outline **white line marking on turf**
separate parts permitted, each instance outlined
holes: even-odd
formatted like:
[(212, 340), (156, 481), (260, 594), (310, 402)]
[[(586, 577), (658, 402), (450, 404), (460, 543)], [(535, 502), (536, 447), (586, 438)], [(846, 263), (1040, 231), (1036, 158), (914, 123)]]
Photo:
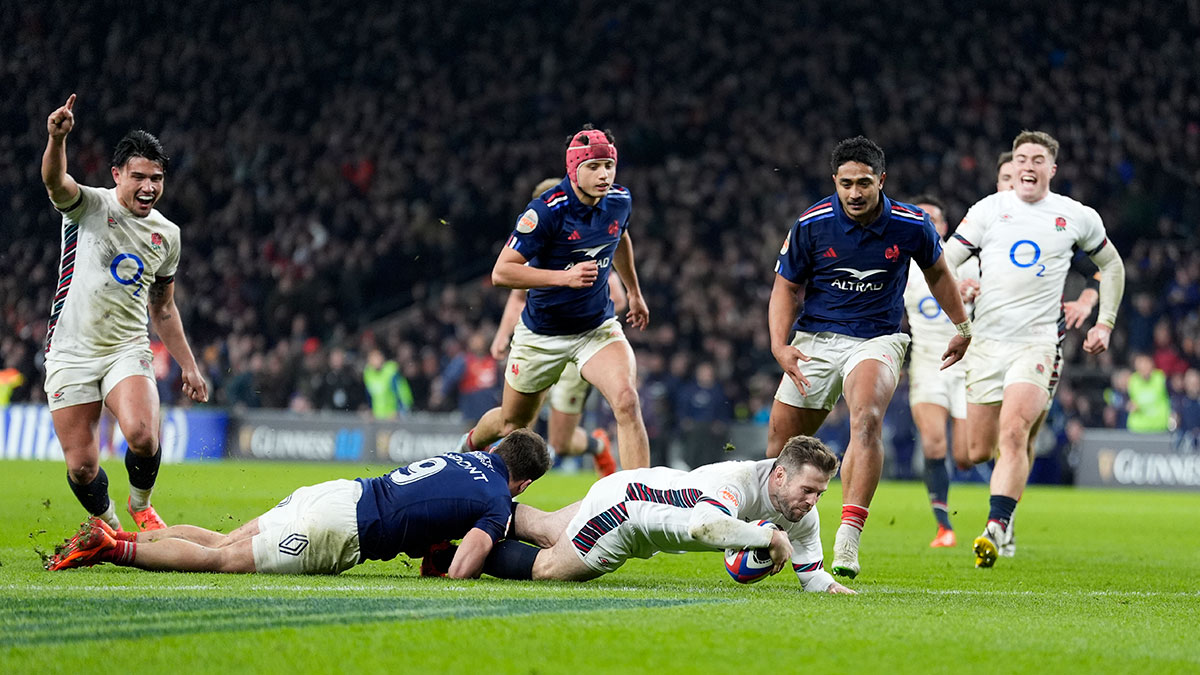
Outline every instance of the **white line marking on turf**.
[[(402, 583), (361, 585), (345, 584), (330, 586), (284, 585), (259, 584), (250, 586), (192, 585), (168, 586), (132, 585), (38, 585), (12, 584), (0, 585), (0, 591), (20, 591), (38, 593), (59, 591), (66, 592), (147, 592), (160, 593), (204, 591), (255, 592), (279, 591), (284, 592), (329, 593), (360, 592), (373, 594), (386, 590), (425, 593), (436, 595), (446, 591), (480, 590), (486, 587), (455, 584), (431, 584), (417, 588), (408, 580)], [(1008, 597), (1026, 596), (1105, 597), (1200, 597), (1200, 591), (1127, 591), (1105, 590), (1079, 591), (1064, 590), (1058, 591), (953, 589), (917, 589), (878, 587), (857, 588), (864, 595), (886, 595), (985, 596)], [(555, 593), (574, 594), (582, 592), (601, 595), (619, 593), (688, 593), (705, 590), (698, 587), (649, 589), (645, 587), (627, 586), (583, 585), (567, 588), (560, 585), (538, 587), (533, 585), (512, 588), (519, 596), (534, 593)]]

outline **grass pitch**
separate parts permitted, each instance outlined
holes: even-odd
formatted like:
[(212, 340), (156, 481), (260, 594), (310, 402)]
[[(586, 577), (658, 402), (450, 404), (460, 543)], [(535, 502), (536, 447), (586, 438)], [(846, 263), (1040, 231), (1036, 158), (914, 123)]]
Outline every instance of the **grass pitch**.
[[(969, 544), (986, 520), (987, 486), (954, 484), (949, 498), (960, 543), (955, 549), (928, 549), (935, 527), (921, 484), (885, 482), (876, 497), (863, 539), (861, 577), (847, 584), (861, 592), (853, 597), (803, 593), (790, 570), (753, 586), (737, 586), (724, 572), (720, 554), (658, 555), (586, 584), (421, 579), (412, 561), (371, 562), (336, 577), (151, 573), (108, 565), (49, 574), (38, 556), (73, 531), (84, 515), (69, 493), (61, 463), (0, 461), (5, 490), (0, 495), (0, 673), (472, 672), (477, 673), (801, 672), (819, 668), (829, 672), (1200, 672), (1200, 495), (1031, 487), (1017, 513), (1018, 558), (1001, 560), (990, 570), (975, 570)], [(388, 466), (226, 462), (164, 466), (154, 501), (169, 523), (185, 522), (226, 531), (262, 513), (295, 488), (333, 478), (381, 474)], [(553, 474), (535, 483), (521, 501), (553, 509), (583, 496), (592, 476)], [(840, 496), (836, 482), (820, 504), (827, 563), (839, 514)], [(124, 470), (110, 461), (114, 500), (124, 503)]]

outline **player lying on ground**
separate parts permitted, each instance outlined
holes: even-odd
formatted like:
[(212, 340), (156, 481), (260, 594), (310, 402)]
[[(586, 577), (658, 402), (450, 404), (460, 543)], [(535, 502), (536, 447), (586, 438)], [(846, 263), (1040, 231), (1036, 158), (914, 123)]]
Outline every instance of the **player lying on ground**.
[(408, 465), (376, 478), (332, 481), (298, 489), (271, 510), (227, 535), (190, 525), (175, 525), (162, 530), (135, 534), (115, 531), (99, 518), (90, 518), (67, 544), (46, 562), (50, 571), (89, 566), (104, 562), (150, 570), (245, 573), (337, 574), (366, 560), (389, 560), (402, 552), (413, 558), (425, 556), (433, 545), (449, 539), (463, 539), (447, 571), (452, 578), (477, 577), (494, 543), (506, 534), (511, 518), (511, 500), (547, 471), (550, 461), (544, 440), (529, 430), (516, 430), (496, 446), (494, 452), (448, 453)]
[[(823, 556), (816, 504), (837, 469), (838, 460), (818, 439), (799, 435), (788, 440), (777, 459), (721, 462), (686, 472), (663, 467), (622, 471), (596, 481), (582, 501), (550, 514), (519, 504), (514, 529), (517, 536), (547, 547), (539, 548), (511, 539), (498, 543), (485, 563), (484, 572), (501, 578), (585, 581), (616, 570), (629, 558), (649, 558), (657, 553), (756, 548), (769, 548), (776, 574), (789, 560), (805, 590), (838, 593), (855, 593), (836, 582), (823, 568)], [(750, 521), (769, 520), (781, 529), (762, 528)]]

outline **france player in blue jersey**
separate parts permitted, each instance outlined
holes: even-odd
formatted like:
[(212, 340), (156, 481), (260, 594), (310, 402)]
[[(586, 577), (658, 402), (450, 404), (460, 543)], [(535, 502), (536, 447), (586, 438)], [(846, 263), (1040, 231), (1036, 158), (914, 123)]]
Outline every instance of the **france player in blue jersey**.
[(507, 436), (492, 452), (448, 453), (417, 462), (378, 477), (330, 481), (296, 490), (273, 509), (226, 535), (186, 524), (137, 534), (112, 530), (103, 519), (92, 517), (47, 564), (48, 569), (59, 570), (107, 562), (151, 570), (317, 574), (336, 574), (367, 560), (390, 560), (401, 552), (413, 558), (425, 556), (436, 543), (462, 538), (447, 575), (456, 579), (477, 577), (494, 543), (505, 535), (512, 517), (512, 500), (549, 469), (549, 457), (544, 440), (534, 432), (521, 429)]
[(649, 445), (635, 383), (636, 366), (633, 352), (615, 315), (607, 281), (614, 266), (626, 288), (628, 306), (627, 323), (644, 330), (650, 318), (638, 281), (629, 229), (631, 198), (628, 190), (614, 182), (618, 153), (611, 133), (587, 126), (566, 140), (566, 179), (531, 201), (517, 221), (514, 232), (499, 255), (491, 276), (495, 286), (529, 289), (525, 308), (513, 335), (501, 406), (486, 413), (464, 438), (464, 450), (478, 449), (534, 421), (547, 389), (556, 382), (568, 362), (576, 364), (584, 379), (597, 388), (611, 406), (618, 425), (618, 445), (622, 469), (649, 466)]
[(814, 434), (843, 392), (850, 411), (851, 439), (842, 463), (843, 503), (842, 523), (835, 538), (833, 573), (853, 578), (859, 573), (858, 543), (883, 466), (882, 419), (894, 391), (909, 340), (899, 329), (904, 310), (903, 295), (911, 259), (921, 267), (934, 297), (959, 329), (943, 356), (945, 368), (962, 359), (970, 339), (970, 325), (960, 299), (955, 278), (943, 259), (940, 238), (926, 215), (914, 206), (892, 201), (882, 192), (886, 176), (883, 150), (862, 135), (838, 143), (830, 161), (836, 192), (802, 212), (782, 245), (769, 304), (769, 328), (772, 353), (784, 371), (768, 420), (768, 458), (777, 456), (790, 436)]

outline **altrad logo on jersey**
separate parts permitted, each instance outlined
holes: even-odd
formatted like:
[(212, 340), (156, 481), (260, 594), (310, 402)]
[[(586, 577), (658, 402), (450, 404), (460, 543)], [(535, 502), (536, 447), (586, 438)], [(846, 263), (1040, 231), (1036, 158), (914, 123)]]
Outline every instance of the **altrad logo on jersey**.
[(883, 269), (859, 270), (852, 268), (835, 268), (835, 271), (845, 272), (851, 276), (854, 280), (840, 279), (831, 282), (831, 286), (840, 290), (854, 292), (871, 292), (883, 290), (884, 282), (873, 282), (864, 280), (876, 275), (887, 271)]

